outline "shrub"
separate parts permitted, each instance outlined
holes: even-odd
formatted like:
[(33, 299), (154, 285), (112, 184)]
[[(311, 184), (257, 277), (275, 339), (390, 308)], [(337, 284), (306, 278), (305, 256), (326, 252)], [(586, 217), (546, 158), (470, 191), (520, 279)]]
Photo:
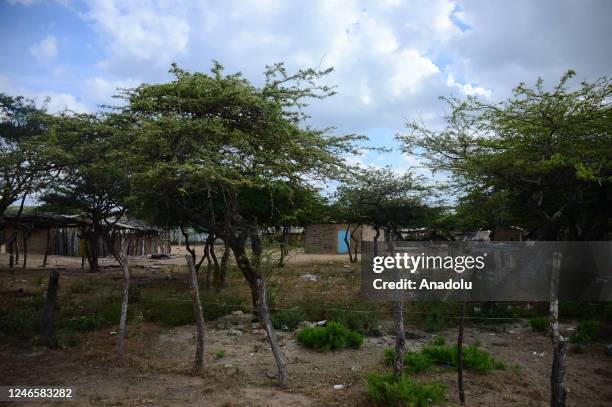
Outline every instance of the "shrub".
[(601, 323), (598, 321), (592, 321), (589, 320), (585, 321), (579, 321), (576, 331), (570, 338), (570, 342), (580, 344), (599, 340), (601, 336)]
[(523, 311), (519, 311), (510, 305), (498, 304), (484, 304), (478, 313), (475, 313), (474, 318), (472, 318), (472, 322), (482, 324), (488, 324), (488, 325), (504, 323), (508, 322), (508, 319), (518, 318)]
[[(437, 337), (431, 342), (423, 347), (420, 352), (406, 352), (404, 356), (404, 366), (407, 373), (418, 373), (427, 369), (434, 364), (446, 367), (456, 367), (458, 355), (457, 346), (454, 344), (450, 346), (445, 344), (445, 337)], [(463, 347), (463, 363), (465, 368), (483, 373), (491, 370), (504, 368), (504, 364), (496, 360), (488, 353), (480, 349), (478, 344), (473, 344)], [(384, 357), (386, 363), (391, 365), (394, 363), (395, 355), (394, 349), (390, 348), (385, 350)]]
[(375, 311), (367, 304), (356, 302), (340, 305), (347, 310), (334, 310), (328, 315), (326, 319), (340, 323), (351, 330), (360, 333), (361, 335), (376, 336), (380, 336), (382, 333), (382, 329), (379, 317)]
[[(122, 299), (119, 297), (111, 297), (107, 298), (97, 298), (87, 304), (86, 315), (65, 318), (61, 325), (66, 327), (74, 331), (83, 332), (96, 330), (107, 326), (118, 325), (120, 318)], [(133, 307), (128, 306), (128, 320), (133, 316)]]
[(152, 322), (159, 322), (168, 327), (190, 324), (194, 322), (194, 314), (191, 300), (185, 299), (168, 297), (164, 298), (156, 293), (152, 292), (143, 291), (141, 298), (141, 307), (144, 320)]
[(272, 315), (272, 322), (274, 329), (292, 330), (291, 331), (295, 330), (299, 323), (306, 320), (306, 316), (304, 312), (296, 308), (292, 308), (292, 309), (280, 311)]
[(373, 373), (367, 376), (367, 381), (368, 387), (367, 391), (374, 404), (382, 406), (405, 406), (424, 407), (444, 401), (445, 397), (445, 386), (437, 382), (425, 383), (421, 383), (408, 377), (402, 377), (398, 382), (394, 382), (391, 375), (381, 375)]
[(25, 309), (5, 310), (0, 310), (0, 332), (10, 336), (16, 337), (20, 339), (26, 339), (37, 335), (40, 330), (40, 324), (42, 313), (38, 311), (35, 311), (30, 308), (23, 308)]
[[(406, 372), (414, 374), (418, 373), (427, 369), (433, 365), (433, 361), (426, 355), (419, 352), (405, 352), (404, 355), (404, 368)], [(388, 365), (393, 365), (395, 361), (395, 349), (389, 348), (384, 350), (384, 356), (385, 360)]]
[(537, 317), (529, 319), (529, 323), (531, 327), (534, 332), (546, 332), (547, 329), (549, 325), (549, 321), (548, 318), (544, 317)]
[(219, 350), (221, 351), (216, 352), (214, 356), (215, 356), (216, 359), (222, 359), (225, 355), (225, 351), (223, 350)]
[(350, 331), (341, 324), (332, 322), (323, 327), (311, 327), (302, 329), (298, 334), (297, 340), (307, 347), (319, 350), (332, 350), (349, 347), (357, 349), (363, 344), (363, 336), (358, 333)]

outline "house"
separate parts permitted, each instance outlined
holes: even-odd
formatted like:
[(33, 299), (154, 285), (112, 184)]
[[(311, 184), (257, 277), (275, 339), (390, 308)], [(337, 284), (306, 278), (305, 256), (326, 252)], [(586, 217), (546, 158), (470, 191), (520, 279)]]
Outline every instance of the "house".
[[(23, 254), (43, 255), (79, 256), (79, 252), (82, 230), (90, 226), (91, 222), (80, 215), (67, 215), (43, 213), (24, 214), (18, 218), (13, 214), (5, 215), (0, 226), (0, 231), (6, 239), (16, 233), (14, 250)], [(128, 256), (134, 256), (156, 254), (170, 254), (170, 244), (168, 232), (139, 221), (122, 218), (113, 222), (111, 227), (121, 230), (128, 240)], [(98, 242), (98, 252), (100, 256), (109, 256), (110, 252), (102, 236)], [(5, 244), (0, 246), (0, 252), (8, 253), (10, 249)]]
[(359, 253), (361, 249), (361, 241), (374, 241), (375, 231), (371, 226), (365, 225), (360, 226), (344, 223), (320, 223), (306, 226), (304, 232), (304, 252), (314, 254), (333, 254), (348, 253), (348, 247), (345, 240), (347, 232), (347, 228), (350, 228), (348, 235), (351, 246), (352, 253)]

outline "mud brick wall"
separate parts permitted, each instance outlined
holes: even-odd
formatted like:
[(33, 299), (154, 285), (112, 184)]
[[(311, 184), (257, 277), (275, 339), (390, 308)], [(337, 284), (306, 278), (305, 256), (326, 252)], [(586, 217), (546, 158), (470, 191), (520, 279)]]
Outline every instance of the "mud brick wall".
[[(307, 226), (304, 233), (304, 252), (314, 254), (338, 254), (338, 231), (345, 232), (348, 225), (345, 223), (332, 224), (334, 223), (326, 223), (324, 224), (315, 224)], [(351, 249), (360, 251), (360, 242), (363, 240), (373, 240), (375, 232), (371, 227), (368, 226), (358, 227), (354, 233), (354, 237), (358, 242), (351, 241)]]

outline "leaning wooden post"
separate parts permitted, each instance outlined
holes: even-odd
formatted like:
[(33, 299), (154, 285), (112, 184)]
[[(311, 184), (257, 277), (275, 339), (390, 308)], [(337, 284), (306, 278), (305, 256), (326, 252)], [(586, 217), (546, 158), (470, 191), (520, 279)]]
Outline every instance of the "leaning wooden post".
[[(396, 338), (395, 347), (395, 358), (393, 368), (393, 380), (397, 382), (400, 380), (403, 373), (404, 367), (405, 336), (403, 319), (404, 319), (403, 315), (404, 291), (401, 290), (395, 294), (399, 297), (395, 299), (394, 309), (395, 331)], [(388, 255), (394, 255), (394, 246), (392, 242), (388, 242), (387, 245)], [(400, 274), (396, 268), (396, 281), (400, 281)]]
[[(124, 341), (126, 329), (127, 314), (129, 297), (129, 289), (130, 277), (129, 272), (128, 247), (127, 241), (124, 237), (120, 235), (120, 243), (121, 251), (119, 255), (120, 265), (122, 269), (123, 279), (123, 284), (122, 301), (120, 319), (119, 330), (117, 340), (117, 353), (119, 358), (124, 358)], [(112, 249), (116, 251), (116, 246)], [(115, 242), (112, 242), (114, 247)]]
[(196, 323), (197, 334), (196, 339), (196, 351), (193, 371), (197, 373), (200, 371), (203, 365), (204, 347), (204, 324), (203, 313), (199, 293), (199, 289), (196, 270), (191, 254), (186, 254), (185, 257), (188, 267), (190, 275), (189, 279)]
[(457, 342), (457, 369), (458, 391), (459, 396), (460, 406), (465, 406), (465, 394), (463, 376), (463, 346), (464, 328), (465, 310), (466, 304), (464, 300), (461, 305), (460, 314), (458, 335)]
[(404, 367), (405, 331), (404, 333), (403, 316), (403, 291), (399, 294), (399, 298), (395, 302), (394, 316), (395, 322), (395, 331), (396, 335), (395, 352), (395, 357), (393, 371), (393, 378), (396, 382), (400, 380), (403, 373)]
[(58, 348), (59, 344), (56, 338), (54, 328), (54, 321), (55, 307), (60, 275), (56, 268), (50, 271), (45, 303), (44, 305), (42, 321), (41, 325), (42, 329), (42, 338), (47, 347), (54, 349)]
[(560, 335), (559, 320), (559, 312), (558, 308), (559, 300), (559, 284), (562, 259), (562, 252), (558, 249), (553, 252), (550, 291), (550, 334), (554, 352), (552, 369), (550, 378), (551, 384), (551, 394), (550, 407), (565, 407), (566, 391), (564, 383), (565, 367), (565, 359), (567, 344), (565, 339)]

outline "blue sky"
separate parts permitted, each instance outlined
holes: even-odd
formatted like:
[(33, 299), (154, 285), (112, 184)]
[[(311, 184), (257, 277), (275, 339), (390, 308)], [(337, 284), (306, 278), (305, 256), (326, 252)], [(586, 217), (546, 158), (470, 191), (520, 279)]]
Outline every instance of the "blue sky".
[[(494, 101), (509, 95), (512, 88), (521, 81), (532, 83), (540, 76), (552, 84), (569, 68), (577, 69), (579, 79), (593, 80), (612, 72), (612, 1), (474, 1), (430, 0), (334, 1), (245, 0), (241, 1), (106, 0), (74, 1), (0, 0), (0, 92), (34, 97), (41, 103), (49, 96), (48, 110), (94, 111), (99, 104), (113, 103), (114, 89), (169, 80), (168, 68), (173, 61), (185, 69), (207, 71), (213, 58), (226, 65), (228, 72), (239, 71), (256, 83), (260, 82), (266, 64), (284, 60), (291, 70), (316, 65), (337, 69), (326, 81), (338, 86), (338, 95), (327, 100), (314, 102), (310, 109), (312, 124), (323, 127), (335, 126), (338, 133), (358, 133), (371, 137), (370, 145), (394, 147), (393, 136), (402, 131), (405, 120), (418, 119), (432, 126), (441, 126), (444, 109), (437, 96), (452, 94), (459, 97), (471, 94)], [(354, 160), (365, 165), (392, 165), (398, 172), (419, 164), (416, 159), (394, 151), (388, 154), (370, 153)]]

